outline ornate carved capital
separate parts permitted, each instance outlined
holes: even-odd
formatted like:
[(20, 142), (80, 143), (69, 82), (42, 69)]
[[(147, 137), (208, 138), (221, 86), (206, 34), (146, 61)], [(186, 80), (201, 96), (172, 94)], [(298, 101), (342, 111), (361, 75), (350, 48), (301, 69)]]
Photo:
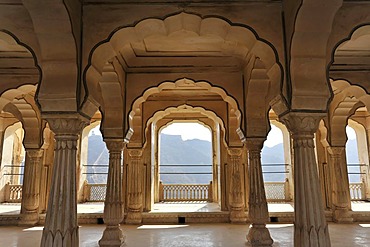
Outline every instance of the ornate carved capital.
[(128, 153), (131, 158), (135, 159), (135, 158), (137, 159), (141, 158), (143, 151), (140, 149), (128, 149)]
[(245, 142), (246, 146), (249, 152), (250, 151), (257, 151), (261, 152), (261, 151), (263, 147), (264, 141), (267, 139), (264, 137), (257, 137), (255, 138), (247, 138)]
[(46, 119), (49, 124), (51, 130), (57, 135), (75, 135), (80, 134), (83, 129), (89, 122), (89, 120), (77, 114), (46, 114), (48, 115), (43, 115), (43, 118)]
[(230, 148), (226, 150), (228, 151), (228, 153), (231, 157), (232, 158), (239, 158), (241, 156), (242, 152), (242, 148)]
[(336, 156), (340, 157), (342, 156), (342, 155), (345, 151), (345, 147), (341, 146), (342, 147), (328, 147), (328, 152), (333, 156), (338, 157)]
[(121, 152), (123, 150), (124, 146), (125, 143), (120, 139), (104, 139), (105, 142), (108, 150), (110, 151), (108, 152)]
[(43, 154), (43, 149), (26, 149), (26, 155), (32, 159), (34, 159), (41, 158)]
[(292, 134), (295, 135), (299, 136), (304, 135), (313, 135), (316, 131), (318, 129), (319, 123), (322, 118), (326, 116), (326, 114), (324, 113), (316, 113), (296, 112), (290, 112), (278, 118), (287, 126), (287, 127)]

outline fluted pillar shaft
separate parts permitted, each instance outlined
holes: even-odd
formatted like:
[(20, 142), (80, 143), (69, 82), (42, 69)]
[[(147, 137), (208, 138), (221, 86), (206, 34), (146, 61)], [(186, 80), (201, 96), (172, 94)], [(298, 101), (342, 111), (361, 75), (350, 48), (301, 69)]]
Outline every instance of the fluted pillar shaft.
[(253, 246), (270, 246), (274, 243), (267, 228), (266, 227), (266, 223), (269, 222), (269, 217), (262, 171), (261, 160), (261, 152), (265, 138), (251, 138), (247, 139), (246, 143), (248, 151), (249, 171), (249, 186), (250, 190), (249, 195), (249, 219), (252, 225), (248, 233), (247, 238), (248, 242)]
[(330, 156), (331, 167), (333, 172), (334, 179), (333, 192), (334, 216), (334, 221), (344, 223), (349, 223), (354, 222), (350, 211), (351, 207), (351, 203), (350, 196), (348, 175), (347, 168), (346, 160), (345, 147), (329, 147), (328, 149)]
[(127, 217), (125, 222), (128, 224), (140, 224), (142, 220), (142, 210), (143, 206), (142, 193), (143, 186), (142, 184), (143, 180), (142, 173), (142, 149), (129, 149), (128, 152), (130, 160), (128, 168), (128, 176), (129, 180), (128, 189), (128, 207)]
[(294, 197), (295, 218), (294, 229), (294, 247), (331, 247), (330, 241), (328, 227), (325, 217), (319, 185), (317, 167), (314, 150), (314, 134), (318, 128), (319, 122), (324, 115), (320, 113), (306, 113), (290, 112), (280, 118), (288, 128), (291, 133), (293, 139), (294, 157), (294, 186), (295, 184)]
[(77, 141), (81, 132), (87, 121), (82, 117), (74, 115), (61, 116), (55, 115), (46, 117), (51, 129), (55, 134), (55, 141), (56, 139), (53, 174), (46, 218), (41, 243), (41, 247), (45, 247), (68, 246), (75, 247), (79, 246), (79, 240), (77, 218), (77, 206), (76, 183), (76, 165)]
[(244, 202), (242, 187), (242, 181), (241, 174), (242, 170), (241, 165), (242, 148), (228, 148), (229, 159), (231, 164), (231, 173), (230, 196), (230, 221), (233, 223), (246, 223), (246, 216), (244, 210), (245, 207)]
[(119, 247), (124, 245), (124, 236), (120, 228), (120, 224), (123, 219), (123, 209), (122, 186), (122, 175), (121, 171), (122, 167), (121, 163), (122, 155), (122, 150), (124, 145), (123, 140), (105, 140), (107, 147), (109, 151), (109, 165), (106, 195), (104, 206), (104, 221), (106, 225), (106, 228), (100, 241), (99, 242), (100, 247)]
[(38, 210), (39, 206), (40, 188), (40, 175), (41, 171), (40, 167), (41, 163), (41, 159), (43, 156), (43, 149), (26, 149), (26, 159), (24, 171), (24, 176), (22, 190), (21, 213), (20, 225), (34, 225), (38, 223), (39, 217)]

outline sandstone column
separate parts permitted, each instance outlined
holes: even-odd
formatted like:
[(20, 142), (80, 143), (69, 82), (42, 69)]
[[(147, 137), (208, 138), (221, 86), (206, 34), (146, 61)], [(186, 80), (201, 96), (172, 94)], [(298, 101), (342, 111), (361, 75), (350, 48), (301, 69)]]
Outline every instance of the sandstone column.
[(354, 221), (351, 214), (351, 204), (349, 188), (349, 182), (347, 168), (346, 160), (345, 147), (329, 147), (328, 150), (330, 157), (331, 166), (333, 173), (333, 179), (334, 183), (333, 190), (334, 217), (334, 222), (346, 223), (350, 223)]
[(104, 206), (104, 221), (107, 226), (99, 243), (100, 247), (106, 247), (111, 246), (118, 247), (124, 245), (124, 236), (120, 228), (120, 224), (123, 219), (123, 208), (122, 185), (122, 174), (121, 172), (122, 168), (121, 164), (122, 154), (122, 150), (124, 145), (123, 140), (113, 140), (107, 139), (105, 140), (109, 153), (109, 165), (107, 185), (106, 196)]
[(251, 221), (252, 225), (247, 236), (248, 242), (253, 246), (270, 246), (274, 243), (267, 228), (266, 227), (266, 223), (269, 222), (269, 217), (267, 204), (264, 185), (261, 162), (261, 158), (260, 156), (263, 145), (265, 138), (250, 138), (245, 142), (248, 150), (249, 168), (249, 190), (250, 188), (249, 197), (249, 220)]
[(142, 171), (142, 149), (129, 149), (128, 152), (129, 156), (128, 175), (129, 180), (128, 189), (128, 207), (127, 217), (125, 222), (128, 224), (140, 224), (142, 220), (142, 209), (143, 205), (142, 198), (142, 191), (143, 187), (142, 184), (143, 180)]
[(325, 217), (319, 185), (317, 167), (314, 150), (314, 143), (313, 138), (321, 119), (326, 114), (318, 113), (291, 112), (279, 117), (288, 128), (291, 133), (293, 139), (294, 157), (294, 183), (295, 187), (294, 194), (295, 221), (294, 228), (294, 247), (331, 247), (327, 223)]
[(71, 115), (64, 114), (62, 115), (51, 115), (45, 116), (49, 124), (51, 129), (55, 134), (55, 153), (53, 170), (53, 174), (46, 218), (41, 243), (42, 247), (70, 246), (75, 247), (79, 246), (79, 239), (77, 219), (77, 206), (76, 183), (76, 165), (77, 141), (81, 132), (88, 120), (78, 115), (71, 114)]
[(21, 215), (21, 217), (19, 224), (22, 225), (37, 225), (39, 218), (39, 212), (38, 214), (40, 191), (40, 181), (41, 165), (40, 163), (43, 156), (43, 149), (26, 149), (26, 156), (24, 172), (24, 177), (22, 189)]
[(246, 223), (246, 216), (244, 210), (245, 205), (244, 204), (242, 185), (241, 173), (242, 171), (241, 166), (241, 162), (242, 148), (229, 148), (228, 151), (229, 157), (231, 164), (231, 174), (230, 197), (230, 221), (233, 223)]

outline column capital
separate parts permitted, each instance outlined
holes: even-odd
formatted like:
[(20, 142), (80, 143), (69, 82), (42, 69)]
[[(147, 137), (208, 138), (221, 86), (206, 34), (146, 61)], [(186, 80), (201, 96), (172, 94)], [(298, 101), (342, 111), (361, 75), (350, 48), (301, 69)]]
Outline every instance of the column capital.
[(261, 151), (263, 147), (264, 141), (267, 139), (264, 137), (255, 137), (251, 138), (247, 138), (245, 142), (247, 149), (250, 150)]
[(106, 144), (107, 148), (109, 151), (110, 152), (121, 152), (123, 149), (125, 144), (123, 140), (121, 139), (104, 139), (104, 141)]
[(239, 156), (241, 156), (242, 152), (242, 148), (228, 148), (227, 150), (228, 154), (232, 157)]
[(128, 151), (129, 156), (132, 158), (139, 158), (141, 157), (143, 152), (142, 149), (127, 149)]
[(26, 155), (31, 158), (41, 158), (43, 154), (43, 151), (45, 150), (41, 149), (26, 149)]
[(306, 112), (289, 112), (279, 117), (280, 121), (284, 123), (289, 130), (293, 135), (313, 135), (316, 131), (318, 128), (321, 119), (326, 116), (326, 113), (322, 113), (314, 112), (310, 113)]
[(328, 150), (329, 154), (337, 156), (339, 155), (343, 155), (342, 154), (345, 150), (345, 146), (330, 146), (326, 149)]
[(89, 122), (89, 119), (86, 118), (80, 115), (75, 113), (70, 113), (72, 114), (43, 114), (42, 117), (44, 119), (48, 122), (51, 130), (57, 135), (72, 135), (79, 134), (83, 129)]

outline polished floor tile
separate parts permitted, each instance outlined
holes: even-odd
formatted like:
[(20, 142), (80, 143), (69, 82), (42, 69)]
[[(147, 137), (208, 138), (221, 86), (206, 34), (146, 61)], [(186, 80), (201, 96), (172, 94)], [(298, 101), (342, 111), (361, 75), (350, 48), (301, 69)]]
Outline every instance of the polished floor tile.
[[(248, 225), (218, 224), (193, 224), (189, 225), (143, 225), (139, 226), (125, 225), (123, 227), (126, 237), (126, 247), (140, 247), (241, 247), (246, 246), (245, 237), (248, 231)], [(363, 247), (370, 246), (370, 224), (330, 224), (329, 228), (333, 247)], [(21, 227), (0, 227), (0, 247), (30, 247), (39, 246), (42, 231), (42, 227), (23, 228)], [(293, 247), (293, 226), (290, 224), (269, 224), (268, 227), (275, 242), (274, 247)], [(80, 232), (80, 247), (97, 247), (99, 240), (104, 229), (104, 225), (82, 225), (79, 230)]]

